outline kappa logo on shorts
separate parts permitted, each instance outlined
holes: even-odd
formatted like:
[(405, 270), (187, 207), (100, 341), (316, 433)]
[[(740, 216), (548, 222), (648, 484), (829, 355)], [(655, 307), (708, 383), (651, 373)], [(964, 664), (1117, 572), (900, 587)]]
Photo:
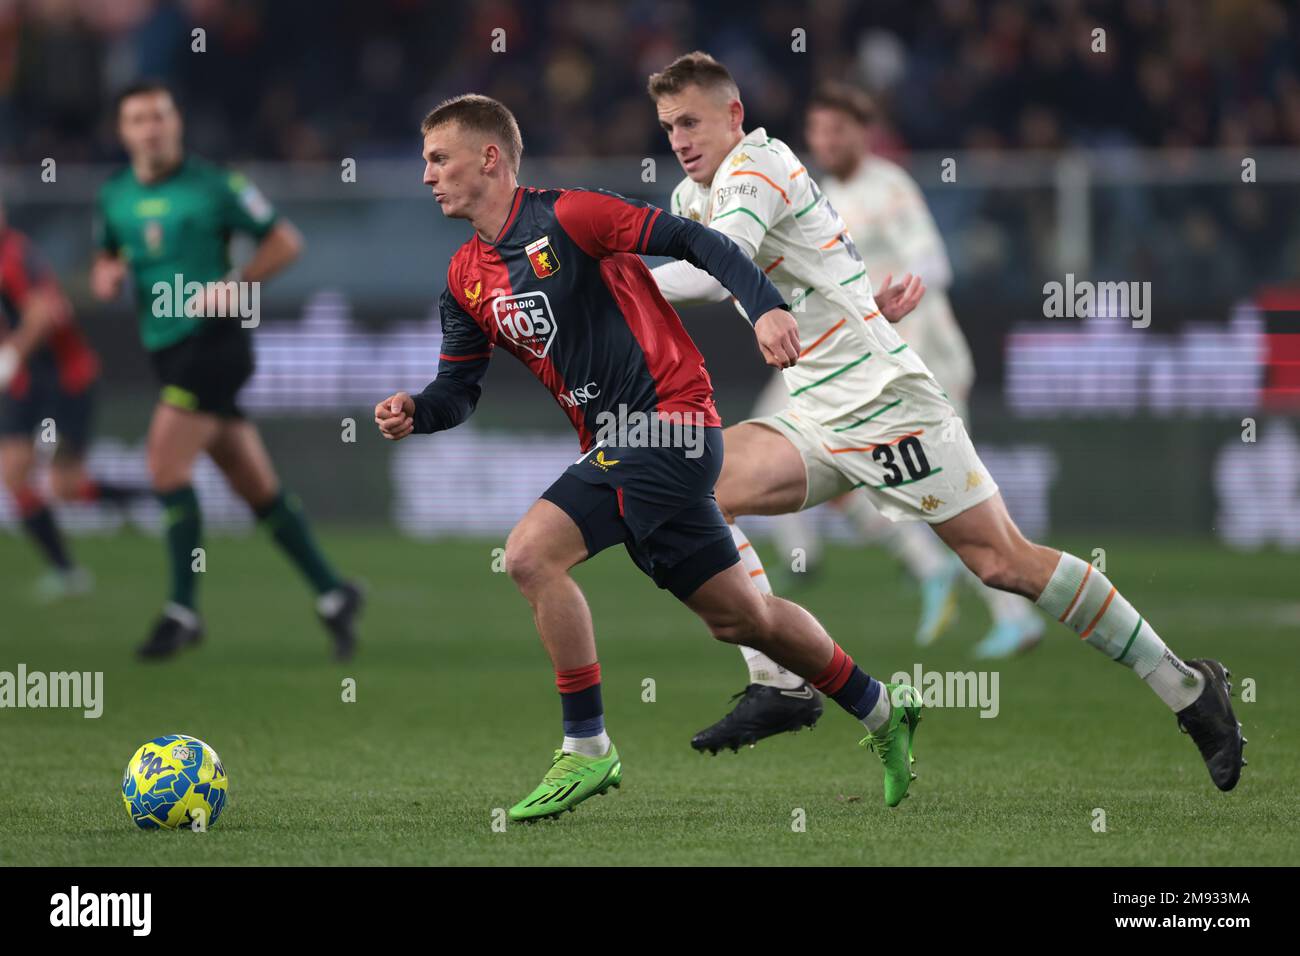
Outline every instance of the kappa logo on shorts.
[(979, 486), (983, 481), (982, 477), (978, 472), (972, 471), (968, 471), (966, 485), (966, 490), (970, 490)]
[(556, 325), (548, 298), (544, 292), (532, 292), (499, 296), (492, 300), (493, 313), (500, 334), (517, 346), (538, 358), (544, 358), (552, 345), (556, 331)]
[(925, 512), (932, 512), (936, 510), (946, 502), (933, 495), (927, 495), (921, 499), (921, 506)]

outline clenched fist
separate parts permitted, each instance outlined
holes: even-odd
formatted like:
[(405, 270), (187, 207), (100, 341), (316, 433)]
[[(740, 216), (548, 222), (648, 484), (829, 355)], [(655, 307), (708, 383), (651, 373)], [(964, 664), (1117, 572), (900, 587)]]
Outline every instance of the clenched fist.
[(414, 431), (414, 417), (415, 406), (412, 397), (407, 392), (399, 392), (375, 405), (375, 421), (382, 435), (387, 439), (395, 441), (403, 439)]

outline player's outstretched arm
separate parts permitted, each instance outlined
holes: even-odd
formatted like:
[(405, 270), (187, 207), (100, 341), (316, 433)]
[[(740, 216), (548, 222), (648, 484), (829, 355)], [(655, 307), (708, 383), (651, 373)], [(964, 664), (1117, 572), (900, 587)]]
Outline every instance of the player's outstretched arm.
[(438, 376), (421, 393), (411, 398), (413, 432), (427, 434), (449, 429), (465, 421), (474, 411), (481, 393), (481, 380), (487, 368), (488, 360), (486, 356), (462, 362), (444, 355), (440, 361)]
[(556, 201), (555, 210), (558, 221), (567, 234), (591, 257), (599, 258), (618, 253), (631, 253), (665, 256), (685, 261), (709, 274), (737, 299), (751, 318), (785, 305), (780, 293), (737, 244), (720, 233), (647, 204), (610, 193), (569, 189)]
[(685, 304), (708, 303), (726, 301), (731, 294), (717, 279), (686, 261), (679, 260), (655, 267), (650, 271), (661, 293), (667, 301), (673, 304)]
[(375, 422), (386, 439), (400, 440), (413, 433), (428, 434), (449, 429), (466, 420), (473, 412), (481, 395), (481, 382), (487, 370), (493, 347), (482, 330), (453, 297), (449, 287), (441, 294), (440, 309), (443, 337), (437, 376), (416, 397), (400, 391), (375, 406)]
[(441, 362), (438, 376), (419, 395), (413, 396), (406, 392), (398, 392), (375, 405), (375, 421), (382, 435), (389, 440), (400, 440), (414, 433), (428, 434), (453, 428), (468, 418), (474, 410), (481, 393), (480, 381), (487, 364), (486, 358), (476, 361), (477, 369), (469, 370), (458, 364), (449, 365), (445, 355)]
[(666, 255), (684, 261), (709, 274), (740, 302), (748, 315), (759, 316), (772, 309), (787, 306), (779, 292), (752, 260), (734, 241), (718, 232), (693, 221), (658, 211), (647, 231), (645, 250), (650, 255)]
[(748, 316), (759, 316), (754, 322), (756, 336), (765, 361), (776, 368), (787, 368), (796, 365), (800, 350), (798, 325), (778, 291), (740, 246), (730, 238), (692, 221), (663, 213), (656, 218), (649, 231), (648, 248), (651, 253), (673, 255), (707, 272), (736, 297)]
[[(763, 330), (755, 330), (766, 362), (784, 368), (798, 360), (798, 328), (778, 290), (735, 241), (715, 231), (652, 206), (609, 193), (572, 190), (561, 195), (555, 206), (557, 220), (568, 235), (591, 257), (600, 258), (617, 253), (635, 253), (666, 256), (685, 261), (711, 275), (740, 302), (747, 316), (763, 321)], [(785, 320), (772, 313), (786, 312)]]

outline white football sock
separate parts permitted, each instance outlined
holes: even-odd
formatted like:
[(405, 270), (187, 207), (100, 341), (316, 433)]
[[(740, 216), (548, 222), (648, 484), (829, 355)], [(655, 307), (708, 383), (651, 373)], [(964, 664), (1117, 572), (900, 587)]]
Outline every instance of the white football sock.
[(1201, 694), (1205, 684), (1205, 676), (1182, 661), (1166, 647), (1155, 667), (1144, 679), (1157, 695), (1173, 710), (1177, 712), (1194, 702)]
[(1101, 572), (1079, 558), (1063, 552), (1048, 585), (1035, 603), (1076, 632), (1091, 645), (1116, 661), (1134, 670), (1173, 711), (1178, 712), (1195, 701), (1204, 687), (1204, 676), (1180, 660), (1164, 643), (1152, 628)]
[(610, 751), (611, 741), (606, 731), (602, 730), (598, 735), (587, 737), (564, 737), (561, 750), (592, 757), (600, 757), (605, 755)]
[(178, 603), (169, 601), (164, 605), (163, 614), (190, 628), (196, 628), (199, 624), (199, 618), (196, 612), (192, 609)]
[[(803, 678), (783, 668), (760, 651), (741, 645), (739, 649), (746, 662), (750, 675), (751, 682), (786, 689), (794, 689), (805, 683)], [(742, 564), (761, 594), (773, 594), (759, 556), (743, 531), (733, 523), (730, 530), (740, 554)]]
[(884, 683), (880, 681), (880, 692), (876, 703), (868, 714), (862, 718), (862, 723), (870, 733), (874, 733), (877, 729), (885, 725), (889, 719), (892, 710), (888, 689)]
[(796, 512), (775, 517), (772, 522), (773, 538), (781, 561), (789, 564), (793, 562), (796, 548), (802, 551), (804, 560), (802, 566), (806, 569), (811, 568), (820, 560), (822, 549), (820, 536), (811, 522), (805, 514)]

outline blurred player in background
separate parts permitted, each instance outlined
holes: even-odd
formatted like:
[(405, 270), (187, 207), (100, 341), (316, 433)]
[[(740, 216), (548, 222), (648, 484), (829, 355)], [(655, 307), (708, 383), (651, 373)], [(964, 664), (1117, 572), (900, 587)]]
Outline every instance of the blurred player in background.
[[(298, 501), (283, 490), (256, 426), (244, 417), (236, 396), (254, 370), (251, 336), (242, 325), (235, 302), (241, 286), (268, 280), (298, 258), (303, 241), (294, 226), (279, 217), (255, 187), (243, 177), (183, 154), (181, 116), (167, 87), (146, 81), (125, 90), (117, 100), (117, 125), (130, 165), (107, 182), (100, 192), (98, 249), (92, 271), (92, 292), (103, 301), (117, 298), (129, 271), (132, 276), (141, 336), (162, 386), (148, 435), (148, 464), (154, 489), (164, 509), (172, 592), (140, 655), (145, 658), (164, 658), (200, 640), (203, 631), (197, 610), (193, 552), (201, 543), (201, 513), (191, 480), (195, 460), (205, 450), (317, 593), (316, 610), (332, 636), (336, 659), (350, 658), (355, 644), (354, 622), (362, 601), (360, 588), (341, 579), (316, 543)], [(244, 269), (231, 271), (228, 245), (233, 233), (247, 233), (257, 240), (256, 250)], [(168, 303), (174, 283), (203, 282), (205, 291), (186, 301), (179, 313)]]
[(51, 567), (37, 583), (37, 599), (51, 601), (88, 592), (92, 586), (91, 574), (73, 562), (51, 507), (34, 482), (38, 458), (34, 442), (50, 420), (56, 448), (50, 466), (50, 485), (55, 498), (64, 501), (123, 503), (148, 491), (94, 480), (87, 472), (84, 458), (89, 439), (93, 405), (93, 385), (99, 373), (99, 362), (75, 323), (71, 308), (55, 276), (28, 237), (8, 225), (0, 205), (0, 469), (6, 489), (15, 502), (23, 528)]
[[(824, 174), (819, 181), (828, 202), (844, 221), (876, 287), (891, 275), (914, 274), (921, 278), (927, 291), (912, 313), (895, 325), (896, 331), (922, 358), (960, 417), (970, 427), (968, 398), (975, 374), (969, 347), (954, 316), (947, 293), (953, 275), (944, 244), (921, 190), (903, 168), (870, 152), (870, 139), (875, 118), (874, 104), (865, 93), (847, 85), (833, 82), (821, 85), (808, 106), (805, 135), (812, 157)], [(921, 586), (924, 608), (916, 639), (924, 646), (932, 642), (949, 622), (956, 604), (953, 585), (958, 576), (970, 584), (988, 607), (994, 625), (974, 650), (978, 657), (1003, 657), (1027, 650), (1040, 641), (1045, 625), (1025, 598), (987, 587), (970, 574), (923, 522), (893, 522), (885, 518), (864, 493), (854, 492), (832, 503), (851, 519), (868, 542), (881, 545), (894, 554)], [(783, 381), (776, 380), (763, 396), (775, 404), (756, 416), (772, 415), (789, 401)]]
[[(877, 303), (865, 266), (846, 225), (790, 148), (760, 128), (744, 133), (744, 110), (735, 81), (723, 65), (699, 51), (679, 58), (649, 80), (648, 93), (686, 177), (672, 193), (672, 209), (729, 236), (781, 289), (789, 289), (802, 343), (797, 364), (784, 372), (790, 400), (783, 412), (727, 428), (725, 461), (715, 494), (729, 522), (744, 514), (779, 514), (801, 510), (860, 488), (892, 520), (924, 520), (986, 585), (1028, 597), (1108, 657), (1138, 672), (1192, 736), (1217, 787), (1233, 789), (1243, 766), (1241, 728), (1232, 711), (1226, 672), (1218, 661), (1182, 661), (1100, 571), (1073, 555), (1032, 543), (1020, 535), (954, 408), (920, 356), (900, 337)], [(733, 712), (691, 741), (701, 751), (735, 746), (814, 722), (821, 711), (812, 687), (752, 647), (744, 652), (752, 673), (767, 675), (767, 683), (751, 682)], [(726, 297), (712, 277), (678, 261), (653, 270), (660, 288), (670, 301), (718, 301)], [(732, 522), (732, 535), (755, 582), (766, 591), (766, 574), (744, 535)], [(902, 299), (917, 296), (911, 281)]]
[[(804, 608), (754, 589), (712, 492), (722, 461), (721, 425), (702, 357), (638, 254), (688, 259), (706, 271), (746, 305), (765, 361), (780, 368), (797, 360), (797, 327), (778, 291), (734, 244), (697, 224), (639, 202), (586, 190), (524, 189), (516, 181), (523, 144), (514, 116), (498, 101), (471, 94), (444, 102), (423, 121), (425, 181), (445, 216), (468, 220), (475, 232), (452, 256), (440, 305), (443, 337), (437, 377), (419, 396), (396, 393), (375, 406), (376, 425), (391, 440), (453, 428), (474, 412), (491, 356), (498, 347), (518, 358), (543, 382), (578, 433), (584, 454), (551, 485), (511, 531), (505, 550), (505, 568), (531, 606), (536, 627), (553, 664), (562, 704), (563, 742), (541, 784), (508, 811), (514, 821), (553, 816), (620, 783), (621, 761), (604, 724), (600, 670), (591, 613), (570, 571), (578, 563), (621, 543), (644, 573), (698, 614), (716, 639), (759, 646), (820, 688), (863, 725), (885, 769), (885, 802), (894, 807), (909, 790), (912, 738), (920, 712), (912, 687), (884, 684), (863, 672)], [(675, 441), (651, 440), (646, 431), (676, 417)], [(611, 417), (632, 426), (609, 428)]]

